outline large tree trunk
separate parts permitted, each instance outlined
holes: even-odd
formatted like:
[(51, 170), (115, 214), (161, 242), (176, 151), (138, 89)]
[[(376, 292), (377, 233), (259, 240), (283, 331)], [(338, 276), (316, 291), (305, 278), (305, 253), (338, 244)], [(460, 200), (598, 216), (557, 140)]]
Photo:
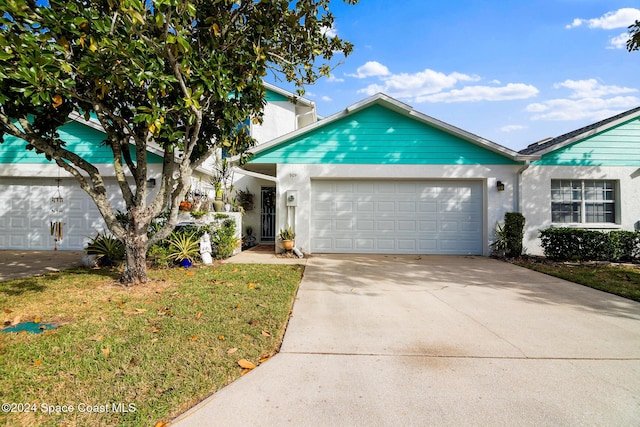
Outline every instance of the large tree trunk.
[(125, 266), (120, 281), (127, 286), (147, 283), (149, 279), (147, 275), (146, 261), (147, 243), (146, 229), (143, 233), (137, 233), (134, 231), (129, 231), (126, 236), (124, 243), (125, 249)]

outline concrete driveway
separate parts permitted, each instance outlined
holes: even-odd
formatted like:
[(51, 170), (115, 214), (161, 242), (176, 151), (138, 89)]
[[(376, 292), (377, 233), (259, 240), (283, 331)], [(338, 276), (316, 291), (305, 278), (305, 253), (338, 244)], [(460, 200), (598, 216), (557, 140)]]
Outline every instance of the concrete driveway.
[(640, 304), (494, 260), (480, 257), (335, 255), (310, 258), (280, 354), (214, 395), (176, 420), (176, 426), (409, 426), (496, 426), (568, 426), (576, 425), (640, 426)]

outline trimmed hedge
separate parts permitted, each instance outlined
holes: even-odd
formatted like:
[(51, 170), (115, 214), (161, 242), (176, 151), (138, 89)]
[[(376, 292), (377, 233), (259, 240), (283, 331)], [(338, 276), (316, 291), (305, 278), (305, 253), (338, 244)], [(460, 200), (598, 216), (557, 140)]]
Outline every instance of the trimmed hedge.
[(505, 255), (508, 257), (519, 257), (523, 251), (523, 243), (525, 218), (520, 212), (506, 212), (504, 218), (504, 230), (506, 241), (506, 248)]
[(547, 258), (554, 260), (593, 261), (634, 261), (640, 259), (640, 231), (625, 231), (617, 230), (605, 232), (592, 230), (569, 228), (550, 228), (540, 231), (540, 236), (544, 253)]

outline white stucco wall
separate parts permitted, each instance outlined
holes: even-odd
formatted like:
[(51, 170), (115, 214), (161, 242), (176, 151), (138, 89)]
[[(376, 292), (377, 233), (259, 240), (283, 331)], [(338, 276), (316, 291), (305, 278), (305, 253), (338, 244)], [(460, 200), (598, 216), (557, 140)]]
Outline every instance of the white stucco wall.
[(279, 102), (269, 101), (264, 108), (263, 124), (251, 124), (251, 131), (252, 135), (257, 141), (260, 144), (290, 132), (296, 130), (296, 118), (295, 105), (287, 101), (277, 101)]
[[(565, 166), (532, 166), (523, 172), (521, 194), (521, 211), (525, 218), (525, 233), (523, 245), (527, 254), (539, 255), (543, 254), (540, 244), (539, 231), (554, 225), (564, 227), (588, 228), (602, 230), (618, 229), (625, 230), (634, 230), (640, 220), (640, 168), (635, 167)], [(618, 181), (617, 204), (619, 224), (554, 224), (551, 220), (551, 179), (585, 179), (594, 180), (601, 179)]]
[[(453, 179), (482, 180), (484, 184), (484, 196), (483, 209), (485, 221), (483, 233), (484, 255), (490, 255), (489, 243), (493, 240), (496, 223), (503, 220), (504, 213), (513, 211), (515, 206), (514, 191), (517, 172), (520, 166), (491, 165), (365, 165), (286, 165), (280, 164), (277, 171), (279, 182), (277, 190), (277, 216), (276, 231), (290, 224), (296, 230), (296, 246), (304, 252), (310, 252), (311, 180), (324, 178), (339, 179), (432, 179), (436, 180)], [(286, 190), (298, 190), (298, 206), (294, 208), (286, 206)], [(498, 192), (496, 186), (498, 180), (505, 182), (505, 191)]]

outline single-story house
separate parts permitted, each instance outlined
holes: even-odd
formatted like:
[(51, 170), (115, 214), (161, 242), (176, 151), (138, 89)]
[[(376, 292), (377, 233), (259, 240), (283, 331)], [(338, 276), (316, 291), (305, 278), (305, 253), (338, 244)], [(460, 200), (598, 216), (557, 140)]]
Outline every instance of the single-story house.
[[(496, 227), (506, 212), (519, 211), (526, 217), (525, 247), (528, 253), (541, 254), (538, 230), (551, 226), (589, 227), (599, 229), (637, 229), (640, 216), (640, 107), (556, 138), (533, 144), (519, 153), (414, 110), (411, 106), (379, 93), (324, 119), (317, 118), (314, 103), (269, 84), (263, 125), (252, 124), (251, 134), (259, 141), (248, 164), (234, 167), (234, 189), (253, 193), (254, 203), (243, 216), (244, 227), (251, 227), (258, 243), (278, 243), (277, 231), (290, 225), (296, 232), (296, 247), (306, 253), (454, 254), (489, 255)], [(57, 191), (58, 176), (66, 173), (24, 149), (24, 143), (0, 144), (0, 245), (0, 249), (52, 249), (48, 223), (55, 215), (50, 200)], [(64, 220), (69, 226), (69, 238), (59, 249), (79, 249), (102, 223), (96, 209), (71, 178), (62, 177), (61, 181), (65, 194)], [(99, 130), (79, 119), (62, 129), (81, 146), (88, 146), (100, 164), (99, 143), (104, 137)], [(205, 166), (197, 178), (206, 183), (210, 173)], [(101, 167), (109, 169), (108, 152)], [(149, 152), (151, 164), (157, 153)], [(152, 168), (150, 177), (160, 171)]]
[(530, 162), (522, 173), (522, 184), (519, 209), (526, 219), (524, 243), (525, 250), (532, 254), (542, 254), (537, 231), (550, 227), (572, 227), (599, 230), (640, 230), (640, 106), (617, 115), (557, 137), (535, 143), (520, 151), (521, 155), (538, 155), (541, 159)]
[[(77, 181), (53, 162), (48, 161), (44, 155), (25, 149), (26, 141), (5, 134), (4, 143), (0, 144), (0, 249), (50, 250), (56, 248), (62, 250), (82, 250), (91, 237), (107, 229), (93, 201), (80, 187)], [(85, 120), (81, 115), (73, 114), (70, 121), (59, 129), (61, 139), (67, 142), (67, 146), (98, 167), (105, 180), (109, 194), (113, 196), (111, 202), (115, 209), (123, 210), (125, 205), (115, 178), (111, 150), (102, 143), (106, 137), (98, 119)], [(263, 123), (250, 123), (251, 133), (260, 143), (317, 121), (314, 103), (275, 86), (264, 83), (267, 89)], [(148, 183), (159, 182), (162, 171), (162, 150), (150, 144), (148, 151)], [(213, 165), (211, 160), (194, 173), (192, 188), (212, 193), (211, 177)], [(51, 223), (62, 223), (62, 239), (56, 242), (52, 232)], [(253, 185), (243, 181), (242, 188)], [(149, 197), (155, 196), (152, 188)]]

